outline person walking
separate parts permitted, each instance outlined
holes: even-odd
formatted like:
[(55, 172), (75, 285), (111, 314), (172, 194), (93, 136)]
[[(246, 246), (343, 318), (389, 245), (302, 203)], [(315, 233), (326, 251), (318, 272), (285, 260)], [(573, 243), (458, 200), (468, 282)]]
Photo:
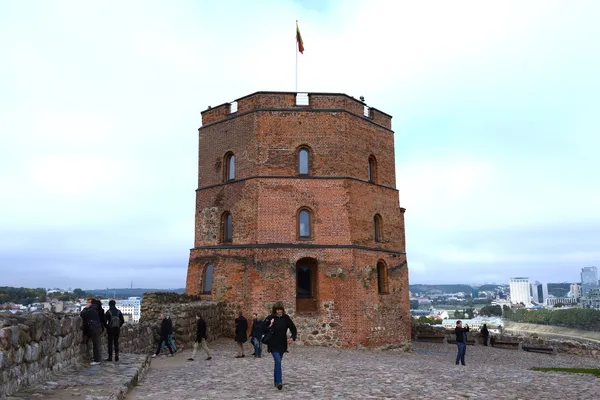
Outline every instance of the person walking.
[(85, 308), (81, 311), (80, 315), (83, 320), (84, 326), (87, 326), (87, 332), (91, 338), (93, 346), (93, 358), (90, 366), (99, 365), (101, 360), (101, 336), (103, 329), (103, 322), (104, 318), (100, 318), (99, 309), (103, 316), (104, 315), (103, 311), (98, 305), (97, 299), (89, 298), (88, 297)]
[[(285, 314), (285, 310), (282, 302), (276, 302), (272, 308), (272, 314), (265, 321), (264, 326), (271, 330), (273, 334), (271, 340), (267, 343), (268, 351), (272, 354), (274, 361), (274, 384), (278, 390), (282, 390), (283, 386), (282, 371), (282, 360), (284, 353), (288, 351), (288, 344), (297, 339), (297, 330), (295, 325), (289, 316)], [(286, 337), (288, 329), (291, 333), (291, 338)]]
[(238, 318), (235, 319), (235, 341), (238, 347), (238, 353), (235, 358), (245, 358), (244, 351), (244, 344), (247, 340), (248, 321), (243, 315), (243, 311), (239, 311)]
[(105, 322), (108, 335), (108, 357), (106, 361), (112, 361), (113, 349), (114, 347), (115, 361), (119, 361), (119, 343), (120, 329), (124, 322), (124, 318), (122, 312), (116, 308), (116, 300), (109, 300), (109, 310), (106, 311), (105, 318)]
[(212, 359), (209, 349), (207, 345), (207, 332), (206, 323), (201, 315), (196, 315), (197, 327), (196, 335), (196, 339), (193, 346), (193, 351), (191, 356), (187, 361), (193, 361), (197, 351), (198, 345), (201, 345), (205, 352), (206, 352), (207, 356), (206, 360)]
[(467, 332), (469, 332), (469, 327), (467, 324), (465, 328), (462, 327), (462, 321), (459, 319), (456, 323), (455, 333), (456, 337), (457, 351), (458, 351), (456, 359), (456, 365), (458, 365), (460, 360), (461, 365), (466, 365), (465, 360), (467, 341)]
[[(177, 351), (177, 347), (174, 338), (174, 329), (172, 319), (170, 315), (166, 313), (166, 318), (170, 320), (171, 320), (171, 333), (168, 338), (168, 343), (170, 344), (173, 351), (175, 354)], [(161, 353), (165, 350), (165, 341), (161, 346), (160, 354)]]
[(170, 352), (169, 356), (173, 356), (173, 350), (169, 341), (169, 337), (172, 333), (172, 323), (171, 319), (166, 317), (164, 313), (161, 314), (162, 322), (161, 320), (160, 339), (155, 354), (152, 355), (152, 357), (157, 357), (161, 349), (161, 346), (164, 342), (168, 348)]
[(262, 343), (261, 339), (265, 329), (264, 324), (264, 320), (262, 315), (256, 315), (255, 313), (256, 317), (253, 321), (251, 329), (251, 335), (250, 340), (254, 347), (254, 356), (261, 359), (262, 351)]
[(481, 330), (481, 334), (483, 339), (483, 342), (484, 346), (488, 346), (488, 343), (489, 331), (486, 324), (483, 324), (483, 326)]

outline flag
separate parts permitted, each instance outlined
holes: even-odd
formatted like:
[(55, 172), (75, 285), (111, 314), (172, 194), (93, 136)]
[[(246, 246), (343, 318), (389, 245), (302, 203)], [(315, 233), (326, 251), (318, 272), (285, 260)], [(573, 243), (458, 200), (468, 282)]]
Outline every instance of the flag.
[(298, 24), (296, 24), (297, 29), (296, 40), (297, 38), (298, 47), (298, 51), (302, 54), (303, 54), (304, 48), (303, 42), (300, 31), (299, 30)]

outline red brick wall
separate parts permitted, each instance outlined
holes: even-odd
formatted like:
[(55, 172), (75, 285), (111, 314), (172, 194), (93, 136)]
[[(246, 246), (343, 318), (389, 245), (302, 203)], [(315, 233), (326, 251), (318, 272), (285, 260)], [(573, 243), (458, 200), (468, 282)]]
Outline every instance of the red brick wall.
[[(191, 294), (200, 293), (203, 268), (208, 263), (215, 265), (212, 293), (204, 297), (221, 302), (233, 320), (236, 309), (242, 309), (248, 316), (255, 312), (268, 313), (273, 302), (282, 300), (299, 325), (301, 342), (308, 344), (359, 345), (377, 346), (409, 339), (408, 275), (405, 254), (404, 219), (395, 185), (394, 139), (391, 130), (381, 127), (392, 118), (383, 113), (376, 113), (379, 125), (362, 116), (363, 103), (344, 95), (311, 94), (309, 107), (295, 107), (295, 93), (259, 93), (238, 99), (238, 113), (225, 115), (222, 109), (204, 111), (205, 124), (199, 134), (199, 187), (197, 201), (195, 249), (191, 250), (186, 292)], [(298, 314), (296, 310), (296, 261), (308, 256), (318, 261), (316, 312)], [(301, 206), (312, 209), (312, 239), (304, 240), (297, 238), (297, 211)], [(311, 151), (309, 177), (298, 177), (296, 153), (299, 146), (308, 146)], [(221, 215), (226, 210), (233, 216), (233, 241), (225, 245), (219, 241)], [(229, 150), (236, 155), (236, 181), (223, 184), (223, 158)], [(377, 261), (387, 264), (389, 293), (379, 295), (377, 284)], [(377, 185), (368, 182), (368, 159), (372, 154), (377, 160)], [(379, 244), (374, 241), (373, 215), (381, 214), (383, 239)], [(289, 248), (289, 245), (332, 245), (328, 248)], [(247, 112), (258, 108), (286, 108), (278, 110)], [(270, 247), (250, 248), (243, 246), (256, 244)], [(339, 245), (356, 246), (348, 248), (334, 247)], [(349, 111), (326, 111), (333, 108)]]

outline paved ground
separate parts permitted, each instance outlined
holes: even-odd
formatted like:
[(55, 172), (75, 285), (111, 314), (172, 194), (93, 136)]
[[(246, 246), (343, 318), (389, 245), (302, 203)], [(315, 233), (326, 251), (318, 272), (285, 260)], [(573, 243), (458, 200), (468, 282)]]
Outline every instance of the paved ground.
[(127, 354), (121, 354), (119, 362), (104, 362), (96, 366), (91, 366), (87, 363), (80, 363), (74, 364), (48, 377), (48, 379), (27, 389), (16, 393), (5, 399), (16, 399), (20, 400), (31, 399), (58, 400), (89, 400), (122, 399), (133, 382), (137, 382), (137, 376), (147, 369), (149, 362), (147, 355)]
[(141, 382), (127, 396), (128, 400), (273, 399), (468, 399), (597, 399), (600, 392), (600, 378), (590, 375), (534, 372), (528, 369), (535, 366), (558, 367), (598, 367), (598, 360), (575, 356), (538, 354), (480, 346), (467, 348), (467, 366), (454, 366), (456, 346), (452, 345), (417, 343), (413, 354), (391, 351), (380, 352), (300, 346), (292, 345), (283, 362), (284, 389), (279, 392), (273, 385), (273, 359), (267, 352), (260, 360), (248, 355), (242, 359), (234, 359), (235, 347), (232, 339), (221, 339), (208, 345), (213, 351), (213, 359), (206, 362), (200, 350), (194, 362), (188, 362), (189, 352), (178, 353), (175, 357), (160, 357), (153, 359), (151, 367)]

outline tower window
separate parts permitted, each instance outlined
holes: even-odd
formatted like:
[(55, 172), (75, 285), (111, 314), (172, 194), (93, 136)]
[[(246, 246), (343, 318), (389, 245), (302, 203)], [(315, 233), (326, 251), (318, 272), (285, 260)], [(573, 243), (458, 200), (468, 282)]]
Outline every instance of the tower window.
[(212, 291), (213, 273), (213, 265), (211, 264), (207, 264), (204, 269), (204, 270), (202, 278), (202, 292), (205, 293), (211, 293)]
[(378, 293), (381, 294), (388, 294), (388, 282), (387, 269), (386, 264), (382, 261), (378, 261), (377, 266), (378, 289)]
[(225, 155), (224, 162), (224, 181), (228, 181), (236, 179), (235, 178), (235, 155), (230, 152)]
[(232, 240), (232, 216), (229, 212), (225, 212), (222, 217), (221, 226), (221, 237), (222, 242), (231, 242)]
[(371, 155), (368, 160), (368, 178), (369, 182), (375, 183), (377, 180), (377, 162), (374, 156), (372, 155)]
[(380, 243), (382, 240), (382, 226), (381, 217), (379, 214), (375, 214), (374, 219), (373, 217), (374, 227), (374, 239), (376, 243)]
[(297, 219), (298, 221), (298, 234), (299, 238), (304, 239), (311, 238), (311, 211), (305, 208), (299, 210)]
[(309, 173), (309, 159), (310, 153), (308, 148), (307, 147), (303, 147), (298, 150), (297, 156), (298, 158), (298, 174), (301, 175), (308, 175)]

